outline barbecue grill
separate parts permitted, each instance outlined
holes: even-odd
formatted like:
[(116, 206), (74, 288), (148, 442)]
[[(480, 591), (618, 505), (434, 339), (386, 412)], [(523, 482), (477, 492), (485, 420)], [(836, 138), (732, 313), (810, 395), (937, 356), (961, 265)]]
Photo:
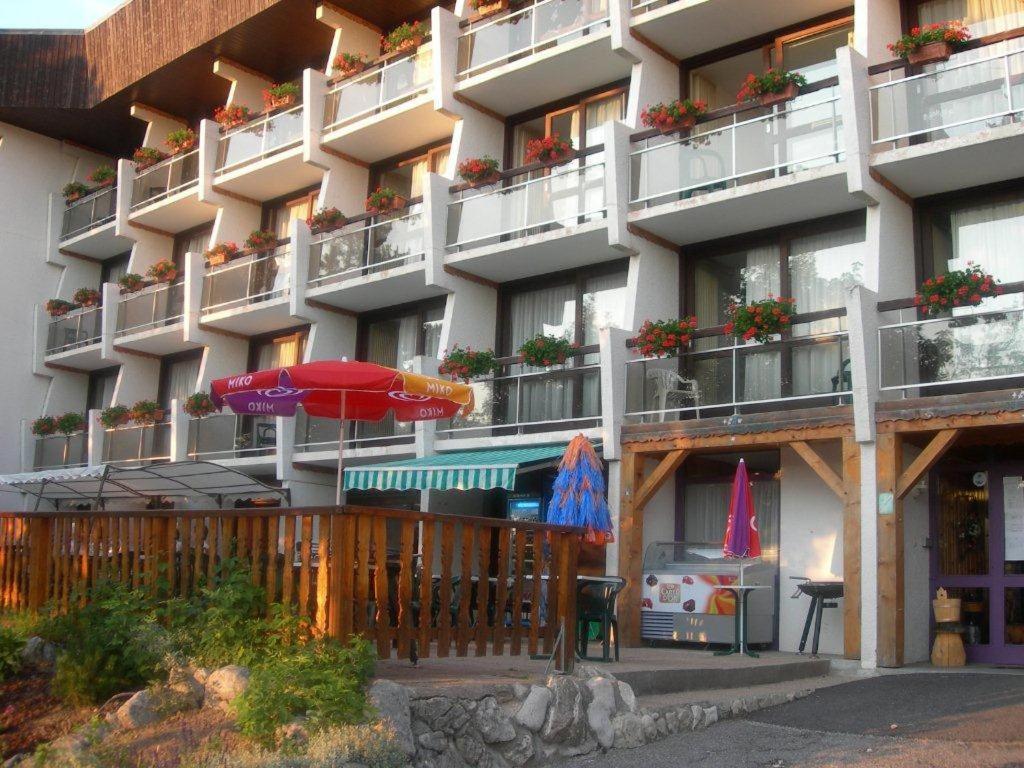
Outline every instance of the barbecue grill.
[(797, 585), (797, 592), (791, 597), (796, 598), (803, 594), (809, 596), (811, 600), (804, 626), (798, 652), (803, 654), (813, 618), (814, 621), (814, 634), (812, 644), (812, 656), (817, 656), (818, 652), (823, 608), (834, 608), (838, 606), (837, 600), (844, 596), (844, 584), (840, 581), (813, 581), (806, 577), (790, 577), (801, 582)]

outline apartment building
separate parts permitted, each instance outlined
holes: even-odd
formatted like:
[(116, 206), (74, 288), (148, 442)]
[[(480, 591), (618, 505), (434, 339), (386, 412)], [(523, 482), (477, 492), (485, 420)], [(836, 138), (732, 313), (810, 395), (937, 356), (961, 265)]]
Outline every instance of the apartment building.
[[(601, 445), (618, 539), (589, 565), (629, 579), (619, 610), (624, 640), (661, 637), (657, 616), (639, 612), (644, 549), (656, 541), (715, 542), (724, 530), (729, 484), (740, 457), (751, 470), (765, 560), (776, 568), (774, 647), (796, 649), (807, 603), (789, 599), (794, 577), (844, 581), (845, 597), (825, 616), (820, 649), (875, 667), (926, 660), (931, 642), (930, 596), (938, 585), (963, 598), (970, 660), (1024, 664), (1024, 464), (1019, 336), (1024, 261), (1013, 255), (1024, 237), (1024, 8), (1018, 0), (856, 0), (534, 0), (480, 15), (473, 3), (249, 0), (203, 15), (198, 3), (133, 0), (86, 32), (0, 32), (0, 232), (9, 278), (0, 286), (11, 332), (3, 342), (9, 386), (0, 411), (8, 436), (0, 455), (5, 472), (199, 459), (223, 463), (284, 488), (296, 506), (331, 503), (341, 437), (353, 500), (463, 514), (503, 515), (515, 501), (543, 500), (561, 445), (581, 431)], [(340, 355), (430, 373), (454, 345), (494, 350), (502, 365), (493, 377), (478, 382), (475, 413), (439, 424), (355, 424), (340, 437), (337, 423), (215, 415), (193, 420), (181, 404), (218, 376)], [(923, 318), (913, 300), (922, 281), (976, 263), (1003, 283), (1004, 293), (977, 306)], [(973, 37), (947, 60), (913, 67), (886, 48), (914, 26), (951, 20), (967, 23)], [(797, 308), (788, 331), (766, 343), (738, 341), (725, 330), (731, 303), (792, 296)], [(695, 340), (679, 357), (645, 359), (628, 343), (645, 319), (697, 318)], [(802, 73), (807, 82), (795, 99), (771, 107), (736, 100), (745, 75), (773, 68)], [(509, 487), (422, 487), (404, 481), (409, 468), (488, 468), (514, 468)], [(664, 133), (641, 125), (646, 106), (687, 96), (709, 108), (691, 131)], [(533, 369), (516, 356), (521, 343), (543, 332), (578, 344), (566, 365)], [(216, 244), (244, 241), (252, 230), (271, 230), (275, 247), (217, 265), (203, 255)], [(575, 144), (573, 160), (549, 167), (526, 161), (528, 141), (557, 134)], [(102, 409), (152, 399), (165, 411), (155, 424), (102, 425)], [(166, 152), (168, 134), (192, 128), (196, 145), (140, 171), (129, 158), (139, 146)], [(485, 155), (500, 159), (501, 182), (474, 188), (458, 179), (458, 163)], [(381, 33), (414, 21), (426, 32), (418, 48), (382, 56)], [(35, 417), (86, 413), (86, 428), (68, 435), (32, 435)], [(103, 166), (116, 167), (116, 179), (66, 204), (60, 190)], [(99, 291), (99, 302), (51, 318), (43, 305), (84, 287)], [(175, 278), (125, 293), (117, 280), (171, 261)], [(299, 86), (294, 105), (264, 113), (262, 91), (285, 81)], [(366, 213), (365, 197), (380, 186), (398, 191), (401, 205), (384, 213)], [(343, 212), (343, 227), (315, 233), (305, 219), (324, 207)], [(212, 119), (215, 108), (242, 106), (252, 117), (226, 131)], [(333, 66), (340, 53), (362, 55), (364, 71), (341, 79)]]

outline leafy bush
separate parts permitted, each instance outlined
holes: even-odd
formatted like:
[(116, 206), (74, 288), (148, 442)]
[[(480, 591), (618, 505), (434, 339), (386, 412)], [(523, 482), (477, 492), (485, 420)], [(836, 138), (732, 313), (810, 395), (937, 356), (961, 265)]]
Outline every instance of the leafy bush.
[(18, 672), (21, 666), (21, 653), (24, 641), (14, 630), (0, 625), (0, 681), (4, 680)]

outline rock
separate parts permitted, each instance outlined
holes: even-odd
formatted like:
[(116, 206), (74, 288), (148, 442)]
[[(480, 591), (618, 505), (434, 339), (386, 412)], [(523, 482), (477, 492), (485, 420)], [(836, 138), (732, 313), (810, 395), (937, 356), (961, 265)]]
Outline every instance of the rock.
[(307, 744), (309, 739), (309, 735), (307, 727), (307, 720), (305, 717), (296, 718), (290, 723), (279, 728), (277, 732), (277, 742), (282, 745), (303, 746)]
[(167, 684), (163, 687), (167, 693), (167, 699), (174, 699), (173, 708), (177, 711), (202, 707), (205, 696), (205, 684), (197, 679), (193, 670), (181, 667), (177, 667), (170, 670)]
[(595, 677), (586, 681), (585, 685), (589, 691), (594, 703), (599, 704), (608, 711), (609, 715), (615, 712), (617, 708), (616, 691), (617, 688), (615, 680), (605, 677)]
[(491, 744), (507, 742), (515, 738), (516, 734), (515, 728), (508, 714), (500, 707), (495, 699), (491, 697), (487, 697), (479, 703), (473, 718), (473, 722), (483, 739), (485, 743)]
[(213, 671), (208, 677), (204, 687), (204, 706), (218, 707), (227, 711), (231, 703), (248, 688), (250, 674), (247, 668), (236, 665), (230, 665)]
[(418, 736), (418, 743), (425, 748), (435, 752), (443, 752), (449, 748), (449, 740), (443, 732), (439, 731), (432, 731)]
[(510, 745), (503, 752), (506, 760), (513, 766), (519, 768), (527, 763), (534, 756), (535, 752), (533, 738), (530, 733), (523, 733), (512, 741)]
[(477, 736), (470, 734), (465, 734), (455, 738), (455, 746), (459, 753), (468, 765), (475, 766), (479, 765), (485, 753), (485, 748), (483, 743)]
[(592, 739), (587, 738), (577, 745), (564, 745), (558, 748), (558, 755), (569, 758), (589, 754), (595, 751), (598, 747), (597, 742)]
[(631, 687), (626, 683), (619, 681), (617, 683), (617, 690), (620, 704), (619, 711), (626, 711), (635, 713), (637, 709), (636, 697)]
[(675, 711), (678, 718), (678, 728), (680, 732), (691, 728), (693, 720), (692, 712), (689, 707), (684, 707)]
[(40, 637), (35, 636), (28, 638), (20, 653), (22, 663), (28, 666), (43, 668), (48, 668), (53, 666), (56, 660), (57, 652), (56, 646)]
[(647, 742), (654, 741), (657, 737), (657, 730), (653, 716), (645, 713), (646, 714), (641, 715), (641, 721), (644, 737)]
[(118, 726), (125, 729), (132, 729), (146, 726), (159, 721), (162, 717), (158, 707), (159, 703), (158, 697), (154, 696), (150, 690), (142, 690), (135, 694), (115, 711), (115, 721)]
[(515, 721), (531, 731), (536, 732), (543, 726), (547, 713), (547, 709), (553, 695), (550, 689), (536, 685), (531, 687), (529, 692), (515, 716)]
[(439, 768), (466, 768), (466, 764), (455, 747), (452, 746), (443, 754), (437, 764)]
[(397, 742), (407, 756), (415, 756), (415, 744), (411, 724), (411, 710), (409, 690), (403, 686), (388, 680), (377, 680), (370, 687), (367, 695), (369, 703), (376, 709), (382, 721), (389, 723), (394, 731)]
[(569, 677), (555, 677), (550, 680), (548, 686), (552, 692), (552, 699), (545, 722), (540, 734), (542, 739), (551, 743), (577, 745), (582, 743), (586, 735), (584, 696), (584, 689), (577, 678)]
[(589, 705), (587, 711), (587, 723), (597, 742), (604, 749), (608, 749), (613, 746), (615, 738), (615, 731), (611, 721), (611, 715), (613, 710), (608, 708), (605, 703), (595, 699)]
[(636, 748), (641, 746), (645, 743), (643, 726), (640, 716), (631, 712), (617, 714), (612, 721), (615, 734), (614, 747), (619, 748)]
[(457, 701), (444, 697), (435, 697), (427, 699), (422, 699), (412, 702), (412, 713), (418, 719), (426, 723), (431, 730), (439, 730), (451, 736), (461, 732), (471, 719), (471, 715), (462, 704)]
[(697, 705), (690, 705), (691, 719), (691, 729), (696, 730), (703, 726), (703, 716), (704, 712), (703, 708)]
[(524, 700), (530, 692), (530, 686), (520, 683), (515, 683), (512, 688), (514, 697), (518, 701)]

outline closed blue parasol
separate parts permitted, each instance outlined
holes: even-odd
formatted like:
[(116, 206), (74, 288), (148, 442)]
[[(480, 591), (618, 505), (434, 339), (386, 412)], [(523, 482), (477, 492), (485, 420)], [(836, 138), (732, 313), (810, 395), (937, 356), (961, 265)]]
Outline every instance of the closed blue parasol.
[(582, 433), (573, 438), (567, 447), (560, 463), (547, 516), (547, 523), (581, 527), (587, 530), (583, 540), (593, 544), (603, 545), (614, 541), (611, 519), (605, 494), (605, 486), (601, 462), (588, 439)]

